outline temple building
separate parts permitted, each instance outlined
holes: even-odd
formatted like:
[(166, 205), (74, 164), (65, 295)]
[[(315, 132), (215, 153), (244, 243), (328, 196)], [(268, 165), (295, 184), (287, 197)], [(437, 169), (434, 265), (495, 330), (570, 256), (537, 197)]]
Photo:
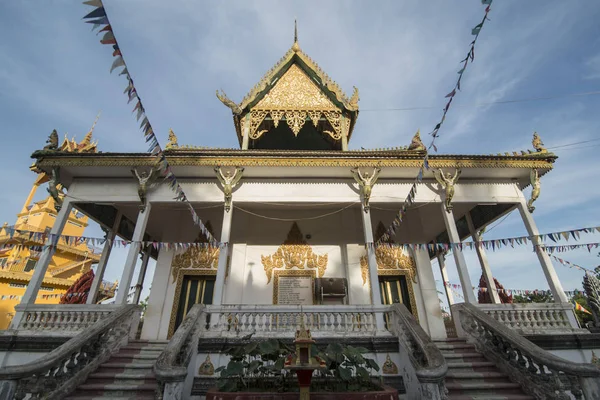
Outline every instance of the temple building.
[[(567, 392), (588, 400), (600, 392), (600, 369), (590, 364), (593, 350), (600, 349), (598, 337), (579, 326), (548, 254), (536, 246), (537, 257), (555, 302), (544, 304), (502, 304), (497, 293), (492, 268), (482, 247), (475, 248), (492, 303), (477, 304), (462, 247), (454, 246), (451, 255), (430, 244), (459, 244), (467, 240), (480, 241), (480, 231), (516, 209), (535, 245), (539, 232), (532, 214), (543, 176), (552, 170), (557, 159), (534, 133), (533, 148), (516, 153), (481, 155), (429, 154), (422, 181), (412, 188), (427, 151), (418, 133), (407, 133), (404, 147), (354, 150), (348, 146), (355, 131), (359, 110), (358, 88), (349, 96), (304, 53), (295, 39), (291, 48), (239, 103), (217, 91), (217, 98), (230, 109), (240, 148), (210, 148), (179, 143), (176, 133), (170, 130), (164, 155), (192, 207), (207, 228), (203, 233), (156, 169), (156, 156), (147, 153), (75, 152), (56, 147), (34, 152), (34, 171), (61, 179), (49, 182), (51, 192), (59, 184), (68, 190), (49, 235), (69, 234), (70, 222), (82, 215), (102, 225), (108, 232), (86, 306), (45, 308), (39, 298), (53, 265), (50, 261), (59, 247), (47, 246), (41, 254), (11, 324), (12, 346), (0, 348), (0, 393), (34, 394), (51, 381), (56, 395), (93, 396), (114, 395), (141, 398), (201, 398), (215, 381), (215, 370), (229, 361), (222, 349), (234, 344), (273, 336), (291, 341), (301, 320), (319, 344), (342, 342), (366, 348), (381, 368), (379, 374), (409, 399), (484, 398), (561, 398)], [(448, 293), (453, 322), (445, 325), (431, 262), (438, 258), (442, 277), (446, 282), (445, 256), (454, 258), (465, 302), (456, 304)], [(129, 242), (114, 305), (95, 305), (114, 239)], [(22, 338), (46, 336), (61, 339), (64, 347), (48, 353), (34, 352)], [(140, 291), (143, 285), (151, 286), (142, 326), (138, 333)], [(412, 190), (412, 199), (394, 235), (385, 234)], [(74, 363), (81, 366), (66, 374), (41, 379), (41, 372), (61, 370)], [(71, 309), (76, 323), (52, 318)], [(149, 258), (157, 260), (153, 276), (145, 277)], [(44, 371), (30, 362), (44, 356)], [(522, 191), (530, 185), (537, 189), (529, 199)], [(140, 254), (143, 260), (136, 276), (135, 271)]]
[[(17, 215), (17, 221), (10, 227), (6, 222), (0, 229), (0, 329), (7, 329), (15, 312), (14, 307), (19, 304), (28, 285), (45, 243), (44, 239), (32, 233), (48, 232), (54, 224), (57, 213), (55, 199), (50, 195), (39, 201), (33, 201), (38, 188), (48, 182), (50, 178), (46, 173), (39, 173), (36, 179), (22, 209)], [(37, 304), (58, 304), (62, 296), (77, 280), (81, 275), (89, 271), (100, 259), (100, 255), (84, 243), (72, 243), (60, 242), (49, 265), (36, 300)], [(91, 130), (81, 142), (65, 138), (58, 148), (60, 152), (79, 153), (97, 153), (97, 143), (93, 142)], [(79, 237), (83, 236), (89, 217), (73, 209), (70, 213), (63, 232), (64, 235)], [(116, 285), (104, 283), (103, 297), (114, 295)], [(64, 198), (61, 192), (60, 197)]]

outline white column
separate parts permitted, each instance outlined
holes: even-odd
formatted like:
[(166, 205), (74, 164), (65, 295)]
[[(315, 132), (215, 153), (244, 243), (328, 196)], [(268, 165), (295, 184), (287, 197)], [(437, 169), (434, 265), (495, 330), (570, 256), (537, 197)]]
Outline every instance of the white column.
[[(371, 300), (373, 305), (381, 305), (382, 303), (377, 268), (377, 262), (376, 258), (370, 213), (364, 212), (364, 206), (361, 206), (359, 211), (362, 217), (364, 237), (367, 251), (367, 255), (369, 274), (369, 278), (371, 293)], [(384, 326), (383, 315), (377, 313), (376, 316), (377, 330), (383, 330)]]
[[(549, 255), (539, 247), (535, 245), (535, 251), (539, 260), (549, 286), (554, 298), (555, 302), (560, 303), (564, 303), (569, 302), (567, 298), (550, 259)], [(523, 220), (528, 233), (532, 238), (534, 245), (540, 244), (538, 237), (539, 231), (531, 214), (528, 210), (525, 199), (521, 198), (517, 206)]]
[[(472, 288), (472, 284), (469, 275), (465, 259), (461, 249), (455, 247), (452, 249), (455, 261), (464, 296), (465, 302), (475, 304), (476, 300)], [(460, 243), (461, 241), (457, 231), (456, 225), (452, 211), (446, 211), (445, 204), (441, 203), (441, 209), (444, 221), (448, 234), (449, 239), (451, 243)]]
[(493, 277), (489, 264), (485, 250), (480, 244), (481, 238), (479, 234), (475, 228), (469, 211), (465, 216), (472, 238), (475, 243), (476, 250), (483, 274), (485, 280), (487, 284), (487, 289), (491, 300), (493, 304), (499, 304), (501, 303), (497, 289)]
[(121, 279), (119, 282), (119, 287), (115, 301), (115, 304), (127, 304), (128, 295), (136, 265), (137, 257), (141, 247), (141, 242), (144, 236), (151, 209), (151, 203), (147, 203), (145, 210), (139, 212), (128, 254), (125, 263)]
[(445, 262), (445, 255), (442, 253), (438, 253), (437, 256), (439, 266), (441, 275), (443, 282), (446, 296), (449, 307), (454, 304), (454, 298), (449, 286), (449, 281), (446, 267)]
[(213, 304), (218, 305), (222, 304), (222, 300), (227, 266), (227, 262), (231, 245), (229, 244), (233, 209), (233, 201), (229, 211), (224, 210), (221, 237), (221, 246), (218, 265), (213, 298)]
[(427, 249), (413, 251), (417, 271), (418, 281), (421, 291), (421, 295), (423, 299), (426, 317), (426, 321), (424, 321), (427, 325), (430, 336), (434, 339), (446, 338), (447, 336), (441, 310), (430, 258)]
[(242, 121), (242, 150), (248, 150), (249, 146), (249, 141), (250, 121), (250, 117), (251, 115), (249, 111), (244, 117)]
[[(26, 290), (21, 300), (21, 305), (25, 305), (34, 304), (40, 287), (52, 258), (59, 240), (59, 236), (62, 232), (65, 225), (70, 215), (72, 208), (72, 204), (69, 198), (65, 197), (61, 209), (58, 213), (55, 221), (50, 231), (50, 235), (46, 242), (43, 250), (35, 268)], [(11, 328), (16, 328), (20, 322), (24, 312), (16, 312), (11, 323)]]
[(95, 304), (97, 300), (99, 289), (101, 285), (112, 248), (112, 245), (117, 233), (121, 219), (121, 213), (119, 210), (115, 216), (115, 220), (111, 229), (106, 233), (104, 246), (101, 255), (99, 262), (97, 266), (96, 273), (89, 292), (86, 304)]
[(138, 304), (140, 299), (141, 294), (143, 287), (143, 282), (144, 282), (148, 264), (150, 257), (150, 250), (148, 249), (142, 252), (141, 265), (139, 273), (135, 291), (132, 304)]

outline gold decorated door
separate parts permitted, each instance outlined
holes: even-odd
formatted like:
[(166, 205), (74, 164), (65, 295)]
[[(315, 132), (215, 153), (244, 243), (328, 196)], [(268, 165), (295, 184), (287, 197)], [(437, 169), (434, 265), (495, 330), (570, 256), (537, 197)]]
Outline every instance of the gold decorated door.
[(396, 276), (380, 276), (379, 280), (382, 304), (389, 305), (399, 303), (404, 304), (409, 311), (414, 314), (413, 309), (414, 306), (411, 302), (411, 298), (408, 283), (405, 275), (398, 275)]
[(176, 330), (192, 307), (196, 304), (212, 304), (215, 282), (215, 276), (207, 276), (185, 275), (183, 278), (175, 322), (174, 331)]

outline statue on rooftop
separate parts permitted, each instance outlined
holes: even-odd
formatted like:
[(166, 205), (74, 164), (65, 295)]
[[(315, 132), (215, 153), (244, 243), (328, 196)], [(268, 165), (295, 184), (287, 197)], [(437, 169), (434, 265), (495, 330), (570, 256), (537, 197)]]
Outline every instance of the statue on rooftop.
[(544, 146), (544, 144), (541, 139), (537, 133), (538, 132), (534, 132), (532, 142), (533, 147), (536, 151), (540, 153), (544, 153), (548, 151), (547, 150)]
[(445, 189), (445, 207), (447, 212), (451, 212), (454, 206), (451, 204), (455, 191), (454, 187), (457, 182), (459, 177), (461, 173), (461, 169), (456, 169), (454, 176), (449, 173), (444, 174), (443, 170), (439, 169), (438, 171), (434, 171), (434, 176), (439, 184)]
[(229, 212), (231, 208), (232, 196), (232, 192), (235, 187), (239, 182), (242, 176), (244, 169), (243, 167), (236, 167), (233, 173), (229, 170), (227, 170), (223, 173), (222, 167), (218, 166), (214, 169), (216, 173), (218, 178), (222, 185), (225, 198), (225, 202), (224, 206), (226, 212)]
[(426, 150), (426, 148), (421, 139), (420, 135), (420, 131), (418, 130), (412, 139), (412, 140), (408, 148), (408, 150), (415, 151), (422, 151)]
[(219, 92), (217, 89), (216, 94), (217, 98), (225, 105), (231, 109), (233, 113), (233, 114), (237, 115), (241, 114), (242, 110), (237, 104), (228, 98), (224, 91)]
[(369, 174), (369, 172), (365, 172), (363, 176), (358, 168), (353, 168), (351, 171), (355, 180), (359, 185), (363, 199), (363, 205), (365, 213), (369, 212), (370, 207), (369, 203), (372, 190), (372, 188), (376, 182), (381, 171), (381, 168), (375, 167), (372, 175)]
[(178, 142), (177, 136), (175, 134), (172, 129), (169, 129), (168, 141), (165, 147), (165, 150), (168, 150), (174, 148), (179, 147)]
[(138, 195), (140, 199), (141, 203), (139, 207), (140, 211), (145, 211), (147, 203), (147, 192), (149, 188), (153, 185), (159, 173), (158, 168), (152, 168), (149, 173), (145, 170), (138, 174), (137, 168), (133, 168), (131, 171), (133, 175), (137, 178), (138, 182)]
[(50, 178), (48, 182), (48, 186), (47, 190), (50, 195), (53, 199), (55, 203), (55, 208), (58, 213), (62, 207), (62, 200), (60, 197), (61, 192), (60, 191), (62, 187), (60, 183), (60, 172), (59, 167), (53, 167)]
[(540, 194), (541, 188), (541, 183), (539, 175), (537, 169), (532, 169), (530, 173), (530, 182), (532, 186), (532, 190), (531, 197), (527, 204), (528, 209), (531, 214), (536, 208), (532, 205), (536, 201)]
[(46, 142), (47, 143), (49, 143), (42, 149), (45, 150), (56, 151), (58, 148), (58, 134), (56, 130), (57, 129), (54, 129), (49, 136)]

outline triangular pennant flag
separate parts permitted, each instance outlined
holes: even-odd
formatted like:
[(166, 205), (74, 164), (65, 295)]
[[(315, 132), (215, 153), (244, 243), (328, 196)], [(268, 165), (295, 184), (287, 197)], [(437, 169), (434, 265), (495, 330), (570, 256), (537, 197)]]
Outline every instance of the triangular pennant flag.
[(95, 7), (103, 7), (102, 1), (100, 0), (87, 0), (82, 3), (85, 5), (87, 5)]
[(109, 21), (107, 17), (105, 16), (103, 17), (98, 19), (87, 21), (86, 22), (86, 23), (90, 23), (95, 25), (96, 26), (104, 25), (109, 24)]
[(106, 15), (105, 11), (103, 7), (100, 7), (92, 11), (83, 17), (83, 19), (94, 18), (106, 17)]
[(120, 56), (118, 56), (113, 63), (110, 70), (111, 73), (116, 68), (120, 66), (125, 66), (125, 64), (124, 59)]

